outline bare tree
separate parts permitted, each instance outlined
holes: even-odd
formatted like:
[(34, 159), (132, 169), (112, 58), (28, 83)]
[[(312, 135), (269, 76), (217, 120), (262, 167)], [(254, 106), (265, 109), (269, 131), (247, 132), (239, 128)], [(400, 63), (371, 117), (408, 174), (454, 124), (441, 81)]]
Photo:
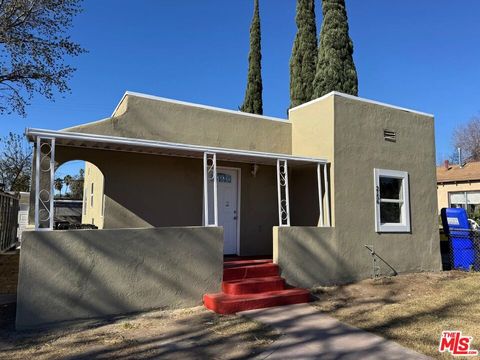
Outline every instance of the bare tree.
[(70, 90), (66, 82), (75, 70), (72, 66), (64, 64), (65, 56), (76, 56), (85, 51), (81, 46), (73, 42), (65, 32), (72, 26), (73, 17), (81, 11), (80, 4), (82, 0), (0, 0), (0, 114), (16, 112), (21, 115), (26, 116), (25, 108), (36, 92), (53, 101), (55, 92), (65, 93)]
[(6, 190), (15, 191), (29, 191), (31, 175), (32, 155), (32, 148), (22, 135), (11, 133), (9, 135), (0, 140), (0, 182), (4, 184)]
[(462, 161), (480, 161), (480, 116), (476, 116), (469, 120), (465, 125), (461, 125), (456, 128), (453, 134), (453, 144), (456, 148), (460, 148), (462, 151)]

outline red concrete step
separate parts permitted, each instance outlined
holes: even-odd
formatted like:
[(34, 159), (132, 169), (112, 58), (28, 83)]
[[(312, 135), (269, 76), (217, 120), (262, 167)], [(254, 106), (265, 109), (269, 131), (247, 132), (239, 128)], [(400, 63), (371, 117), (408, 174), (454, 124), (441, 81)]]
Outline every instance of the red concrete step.
[(231, 268), (224, 268), (223, 277), (223, 281), (228, 281), (259, 277), (279, 276), (279, 269), (277, 264), (269, 263), (265, 264), (233, 267)]
[(273, 276), (271, 277), (263, 277), (253, 278), (238, 280), (226, 281), (222, 282), (222, 290), (225, 294), (234, 295), (250, 294), (273, 291), (281, 290), (285, 289), (285, 280), (278, 276)]
[(274, 261), (271, 259), (257, 259), (253, 260), (233, 260), (225, 261), (224, 264), (224, 268), (230, 268), (237, 267), (250, 266), (266, 264), (272, 263)]
[(241, 295), (230, 295), (222, 293), (212, 294), (205, 294), (203, 300), (205, 307), (220, 314), (231, 314), (242, 311), (256, 309), (287, 305), (302, 303), (306, 303), (310, 301), (310, 294), (307, 290), (296, 288), (278, 291), (264, 292), (259, 294)]

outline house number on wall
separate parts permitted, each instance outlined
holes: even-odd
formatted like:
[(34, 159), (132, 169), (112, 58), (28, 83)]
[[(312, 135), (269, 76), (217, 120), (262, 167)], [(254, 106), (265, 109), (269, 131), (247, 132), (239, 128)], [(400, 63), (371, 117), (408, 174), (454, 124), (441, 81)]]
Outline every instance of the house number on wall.
[(230, 175), (223, 173), (218, 173), (217, 176), (217, 181), (220, 182), (227, 183), (231, 183), (231, 175)]

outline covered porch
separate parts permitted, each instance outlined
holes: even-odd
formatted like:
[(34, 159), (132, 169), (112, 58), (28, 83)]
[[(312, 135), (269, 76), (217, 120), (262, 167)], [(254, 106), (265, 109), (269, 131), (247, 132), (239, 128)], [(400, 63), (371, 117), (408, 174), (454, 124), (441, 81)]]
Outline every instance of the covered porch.
[(37, 231), (54, 230), (53, 207), (55, 168), (69, 160), (81, 159), (96, 164), (105, 177), (104, 195), (105, 229), (185, 226), (224, 227), (224, 253), (244, 256), (272, 254), (272, 227), (277, 226), (286, 227), (293, 225), (330, 227), (329, 169), (327, 161), (323, 159), (245, 150), (210, 147), (206, 146), (81, 133), (35, 129), (27, 129), (26, 136), (34, 143), (35, 153), (31, 202), (31, 221)]

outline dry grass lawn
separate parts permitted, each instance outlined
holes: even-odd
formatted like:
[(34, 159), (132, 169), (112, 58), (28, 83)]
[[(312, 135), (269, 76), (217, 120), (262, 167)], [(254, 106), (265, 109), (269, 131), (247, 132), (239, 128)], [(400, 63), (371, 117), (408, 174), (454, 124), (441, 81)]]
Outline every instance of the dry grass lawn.
[(442, 330), (461, 330), (464, 335), (474, 336), (472, 348), (480, 350), (480, 273), (451, 272), (410, 274), (374, 280), (365, 280), (357, 283), (341, 286), (315, 288), (314, 293), (319, 299), (313, 305), (344, 322), (377, 334), (417, 351), (438, 359), (453, 358), (450, 354), (441, 354), (437, 351)]
[(239, 316), (221, 316), (208, 311), (201, 307), (179, 310), (155, 311), (135, 316), (123, 317), (101, 322), (91, 322), (60, 330), (25, 332), (15, 332), (13, 328), (14, 310), (0, 306), (0, 359), (107, 359), (248, 359), (261, 351), (280, 336), (277, 332), (261, 324)]

